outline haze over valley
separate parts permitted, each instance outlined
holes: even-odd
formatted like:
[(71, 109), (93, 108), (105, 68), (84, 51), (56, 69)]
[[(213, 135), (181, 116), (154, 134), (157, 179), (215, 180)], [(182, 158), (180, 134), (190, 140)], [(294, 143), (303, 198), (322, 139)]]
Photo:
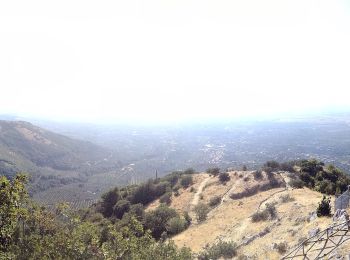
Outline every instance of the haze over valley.
[(0, 1), (0, 260), (165, 260), (348, 259), (350, 255), (350, 89), (350, 1), (342, 0), (164, 0), (93, 1), (89, 0), (31, 1)]

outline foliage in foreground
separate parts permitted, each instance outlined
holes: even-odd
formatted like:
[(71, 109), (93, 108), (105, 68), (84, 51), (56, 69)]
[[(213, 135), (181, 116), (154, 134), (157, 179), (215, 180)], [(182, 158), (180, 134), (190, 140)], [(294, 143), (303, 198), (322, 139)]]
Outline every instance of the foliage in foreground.
[(191, 259), (191, 251), (186, 248), (178, 249), (172, 241), (163, 241), (157, 242), (152, 236), (151, 232), (144, 229), (143, 225), (137, 220), (137, 215), (131, 215), (127, 222), (123, 225), (119, 223), (114, 223), (104, 218), (94, 217), (95, 223), (83, 220), (76, 214), (71, 212), (64, 204), (57, 208), (55, 213), (48, 211), (44, 208), (34, 205), (28, 198), (25, 187), (26, 179), (25, 175), (18, 175), (12, 182), (5, 177), (0, 177), (0, 259), (99, 259)]
[(232, 259), (237, 254), (236, 249), (236, 244), (232, 242), (225, 242), (220, 240), (218, 243), (214, 244), (198, 255), (198, 259), (201, 260), (206, 260), (213, 259), (213, 260), (221, 258), (226, 259)]

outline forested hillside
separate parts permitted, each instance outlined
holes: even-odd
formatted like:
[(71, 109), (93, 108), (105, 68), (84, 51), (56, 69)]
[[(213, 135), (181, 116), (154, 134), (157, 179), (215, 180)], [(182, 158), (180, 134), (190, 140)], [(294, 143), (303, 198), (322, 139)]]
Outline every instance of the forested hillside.
[(9, 177), (13, 176), (18, 172), (24, 171), (31, 175), (31, 191), (36, 192), (74, 182), (82, 182), (90, 175), (105, 172), (120, 167), (120, 163), (115, 159), (111, 150), (98, 146), (88, 142), (72, 139), (46, 130), (35, 126), (27, 122), (19, 121), (0, 121), (0, 169), (1, 173)]

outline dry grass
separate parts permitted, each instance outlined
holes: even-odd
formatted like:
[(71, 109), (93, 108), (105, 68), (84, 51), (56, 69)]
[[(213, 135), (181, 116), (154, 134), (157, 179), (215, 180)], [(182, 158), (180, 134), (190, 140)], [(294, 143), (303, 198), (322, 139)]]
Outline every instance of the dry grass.
[[(179, 188), (179, 196), (174, 196), (174, 193), (172, 196), (172, 201), (170, 205), (169, 204), (170, 207), (175, 209), (180, 213), (182, 213), (190, 210), (190, 206), (193, 199), (195, 195), (195, 192), (191, 192), (191, 187), (193, 187), (196, 191), (200, 185), (205, 179), (209, 177), (209, 175), (205, 173), (200, 173), (202, 174), (194, 174), (193, 177), (193, 185), (185, 189), (181, 188), (180, 190)], [(152, 203), (146, 208), (146, 211), (152, 210), (158, 207), (160, 204), (159, 200), (157, 200)]]
[[(281, 256), (274, 244), (286, 243), (289, 249), (298, 244), (298, 240), (307, 237), (310, 230), (316, 227), (321, 229), (325, 228), (332, 223), (332, 218), (318, 218), (310, 222), (308, 220), (310, 213), (314, 212), (319, 202), (322, 198), (322, 194), (308, 189), (296, 189), (274, 188), (254, 195), (237, 200), (226, 200), (221, 204), (210, 212), (206, 221), (200, 224), (192, 225), (190, 228), (173, 238), (176, 244), (180, 246), (188, 246), (195, 252), (201, 251), (207, 244), (211, 244), (218, 240), (231, 241), (244, 245), (239, 248), (238, 254), (260, 259), (279, 259)], [(246, 188), (256, 184), (255, 178), (249, 178), (249, 181), (244, 182), (242, 178), (252, 173), (246, 172), (239, 172), (236, 177), (232, 172), (231, 181), (225, 186), (219, 183), (216, 178), (210, 180), (203, 192), (205, 201), (209, 201), (212, 196), (221, 196), (232, 187), (234, 192), (241, 192)], [(276, 219), (263, 222), (251, 223), (251, 217), (254, 212), (265, 207), (266, 203), (276, 203), (277, 217)], [(286, 195), (296, 199), (293, 201), (288, 201), (281, 203), (281, 197)], [(255, 237), (250, 243), (245, 244), (249, 239)], [(256, 237), (260, 232), (264, 237)], [(239, 175), (244, 176), (239, 179)], [(268, 229), (268, 233), (263, 231)]]

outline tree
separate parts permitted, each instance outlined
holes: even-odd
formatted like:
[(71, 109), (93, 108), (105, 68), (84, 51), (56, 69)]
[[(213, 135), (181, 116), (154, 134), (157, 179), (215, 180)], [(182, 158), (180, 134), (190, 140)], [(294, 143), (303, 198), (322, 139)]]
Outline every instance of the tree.
[(4, 176), (0, 176), (0, 253), (8, 254), (11, 243), (13, 243), (16, 230), (18, 228), (20, 221), (22, 221), (26, 218), (28, 214), (27, 209), (23, 206), (27, 203), (28, 194), (25, 186), (27, 182), (28, 178), (23, 174), (19, 174), (12, 180), (14, 181), (10, 181)]
[(169, 234), (174, 235), (175, 235), (185, 230), (187, 226), (187, 221), (184, 219), (178, 216), (172, 218), (167, 222), (166, 229)]
[(161, 237), (162, 233), (166, 231), (167, 224), (169, 220), (175, 217), (179, 217), (175, 209), (170, 208), (163, 204), (161, 204), (158, 208), (145, 214), (145, 218), (144, 220), (146, 228), (150, 229), (154, 238), (158, 239)]
[(193, 179), (191, 175), (186, 175), (181, 177), (181, 182), (180, 180), (181, 185), (185, 188), (190, 187), (188, 186), (192, 185), (193, 181)]
[(318, 217), (323, 216), (330, 216), (331, 214), (331, 208), (330, 197), (323, 196), (322, 200), (319, 204), (317, 210), (317, 215)]
[(202, 222), (206, 220), (207, 218), (207, 216), (210, 210), (208, 206), (207, 205), (203, 203), (199, 203), (196, 207), (195, 205), (194, 211), (196, 215), (196, 216), (198, 222)]
[(106, 217), (111, 217), (113, 213), (113, 208), (117, 202), (120, 198), (119, 190), (117, 187), (113, 189), (102, 195), (102, 209), (101, 213)]
[[(95, 223), (81, 219), (79, 214), (69, 209), (66, 204), (59, 205), (55, 211), (49, 211), (42, 207), (36, 205), (29, 200), (25, 186), (26, 178), (20, 174), (11, 181), (0, 175), (0, 259), (164, 259), (175, 260), (192, 258), (190, 250), (186, 248), (179, 249), (172, 241), (157, 242), (149, 230), (145, 230), (141, 222), (131, 215), (131, 211), (143, 210), (141, 205), (137, 204), (130, 207), (130, 211), (123, 216), (130, 214), (129, 220), (122, 225), (120, 220), (113, 225), (106, 220)], [(162, 219), (165, 214), (167, 222), (176, 215), (176, 211), (167, 209), (157, 214)]]
[(130, 203), (128, 200), (122, 199), (123, 200), (119, 200), (115, 205), (113, 209), (113, 215), (120, 219), (123, 217), (124, 213), (128, 212), (130, 209), (131, 204)]

